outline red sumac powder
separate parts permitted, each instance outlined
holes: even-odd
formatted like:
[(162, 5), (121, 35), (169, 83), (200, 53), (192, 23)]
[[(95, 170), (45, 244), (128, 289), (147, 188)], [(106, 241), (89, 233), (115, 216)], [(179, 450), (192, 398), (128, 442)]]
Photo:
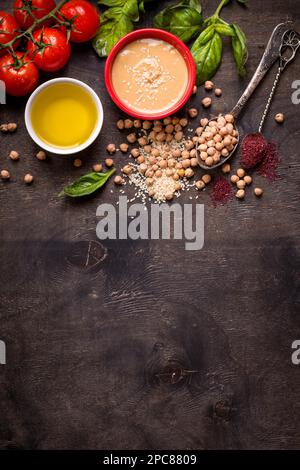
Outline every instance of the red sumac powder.
[(261, 133), (252, 133), (254, 134), (249, 134), (244, 137), (241, 147), (241, 154), (240, 161), (243, 168), (248, 169), (254, 168), (256, 166), (261, 163), (264, 158), (268, 146), (268, 142), (265, 139)]
[(278, 177), (277, 173), (277, 169), (280, 162), (280, 158), (278, 152), (277, 145), (273, 143), (269, 142), (271, 143), (268, 143), (264, 158), (263, 159), (257, 170), (260, 175), (263, 176), (271, 181), (273, 181)]
[(225, 204), (232, 196), (233, 195), (232, 188), (229, 182), (225, 179), (221, 177), (217, 177), (212, 188), (211, 194), (211, 198), (214, 204), (214, 205)]

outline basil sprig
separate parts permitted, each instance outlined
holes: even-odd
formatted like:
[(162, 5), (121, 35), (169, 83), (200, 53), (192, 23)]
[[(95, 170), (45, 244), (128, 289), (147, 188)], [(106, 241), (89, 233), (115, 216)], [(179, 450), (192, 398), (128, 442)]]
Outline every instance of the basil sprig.
[(58, 195), (61, 196), (66, 195), (73, 198), (85, 196), (89, 195), (93, 193), (102, 187), (115, 172), (117, 170), (114, 168), (105, 173), (101, 173), (93, 172), (85, 175), (80, 178), (64, 188), (62, 192)]
[(117, 41), (134, 29), (134, 23), (138, 22), (140, 18), (140, 13), (145, 13), (145, 3), (153, 0), (98, 0), (99, 4), (108, 7), (101, 16), (101, 24), (97, 33), (93, 41), (93, 46), (97, 54), (101, 57), (106, 57)]
[(154, 21), (154, 26), (157, 28), (163, 29), (176, 35), (184, 42), (188, 42), (196, 36), (203, 23), (203, 19), (201, 13), (201, 6), (198, 0), (182, 0), (179, 4), (168, 7), (164, 9), (155, 16)]
[[(188, 42), (198, 34), (199, 34), (192, 47), (191, 51), (195, 61), (197, 70), (197, 84), (200, 84), (212, 78), (217, 71), (222, 61), (223, 43), (222, 38), (226, 36), (231, 38), (232, 51), (236, 64), (239, 75), (244, 77), (245, 71), (245, 66), (248, 56), (246, 38), (240, 27), (234, 23), (230, 25), (220, 17), (220, 13), (225, 6), (229, 4), (232, 0), (222, 0), (213, 15), (204, 21), (204, 29), (201, 30), (202, 25), (201, 6), (197, 0), (184, 0), (177, 4), (166, 8), (156, 15), (154, 19), (154, 26), (158, 28), (164, 29), (176, 35), (185, 42)], [(236, 0), (242, 5), (246, 5), (246, 0)]]

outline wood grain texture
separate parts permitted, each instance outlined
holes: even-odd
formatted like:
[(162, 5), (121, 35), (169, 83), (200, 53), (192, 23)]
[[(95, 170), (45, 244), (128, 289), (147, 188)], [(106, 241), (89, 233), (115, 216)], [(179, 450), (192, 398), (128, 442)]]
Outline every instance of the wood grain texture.
[[(24, 130), (23, 113), (26, 100), (9, 99), (8, 104), (0, 107), (0, 122), (16, 121), (20, 127), (14, 136), (1, 135), (1, 167), (11, 170), (12, 178), (8, 184), (0, 181), (0, 260), (0, 338), (7, 344), (7, 365), (0, 367), (0, 448), (108, 449), (294, 449), (300, 447), (300, 368), (291, 364), (291, 342), (300, 338), (299, 309), (299, 173), (299, 107), (291, 104), (291, 83), (300, 77), (300, 57), (284, 72), (265, 130), (266, 136), (279, 142), (282, 159), (279, 181), (271, 185), (258, 176), (256, 182), (266, 190), (261, 201), (250, 196), (242, 203), (234, 200), (225, 207), (214, 208), (206, 191), (198, 201), (205, 203), (205, 246), (200, 252), (186, 252), (182, 241), (96, 241), (96, 208), (102, 201), (115, 203), (119, 195), (111, 182), (98, 194), (83, 202), (58, 199), (57, 194), (64, 185), (105, 157), (104, 149), (109, 142), (121, 143), (124, 138), (114, 126), (120, 114), (107, 95), (103, 80), (103, 61), (98, 59), (89, 45), (73, 46), (73, 55), (63, 74), (83, 80), (99, 93), (105, 108), (104, 129), (96, 143), (82, 155), (84, 168), (75, 169), (70, 158), (51, 157), (43, 163), (33, 158), (37, 149)], [(224, 11), (224, 16), (239, 23), (249, 39), (249, 57), (247, 78), (238, 80), (229, 48), (225, 52), (222, 66), (214, 81), (223, 88), (223, 96), (206, 115), (229, 109), (234, 105), (256, 67), (273, 27), (288, 17), (299, 20), (299, 2), (295, 0), (252, 0), (247, 11), (235, 2)], [(272, 78), (270, 73), (254, 95), (240, 121), (242, 132), (249, 132), (257, 128)], [(277, 112), (285, 112), (286, 124), (276, 127), (271, 116)], [(151, 26), (153, 14), (169, 2), (161, 1), (140, 25)], [(33, 185), (26, 188), (21, 179), (29, 170), (36, 177)], [(6, 156), (12, 148), (21, 152), (20, 162), (10, 162)], [(204, 11), (211, 13), (216, 2), (203, 1)], [(201, 90), (191, 102), (198, 106), (205, 93)], [(11, 8), (11, 0), (2, 0), (1, 9)], [(127, 157), (117, 154), (116, 161), (119, 167)], [(94, 260), (86, 267), (87, 254), (90, 249)], [(183, 194), (180, 202), (189, 203), (188, 194)]]

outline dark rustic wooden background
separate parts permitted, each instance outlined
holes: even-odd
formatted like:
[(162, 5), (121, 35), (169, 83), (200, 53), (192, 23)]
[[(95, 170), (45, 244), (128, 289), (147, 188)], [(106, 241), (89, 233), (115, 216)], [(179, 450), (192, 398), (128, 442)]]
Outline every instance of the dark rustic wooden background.
[[(106, 145), (112, 141), (119, 143), (124, 139), (114, 128), (120, 113), (107, 96), (103, 76), (104, 61), (99, 59), (88, 45), (74, 47), (71, 61), (61, 74), (83, 80), (95, 89), (103, 101), (105, 112), (104, 129), (96, 143), (82, 156), (85, 165), (80, 169), (74, 169), (71, 158), (52, 157), (39, 163), (34, 156), (37, 149), (26, 133), (23, 116), (26, 99), (9, 99), (8, 104), (0, 107), (1, 122), (17, 121), (19, 128), (15, 135), (1, 136), (1, 168), (8, 168), (12, 175), (10, 183), (0, 182), (1, 243), (0, 304), (0, 338), (7, 344), (7, 365), (0, 367), (0, 447), (5, 448), (48, 449), (84, 448), (147, 449), (294, 449), (300, 447), (300, 368), (291, 364), (291, 342), (300, 338), (299, 309), (299, 148), (300, 144), (299, 107), (291, 103), (291, 83), (300, 77), (300, 56), (284, 73), (270, 114), (285, 112), (286, 122), (281, 128), (269, 117), (264, 135), (279, 142), (282, 159), (279, 180), (272, 185), (257, 177), (256, 182), (264, 188), (264, 197), (259, 201), (249, 192), (245, 202), (233, 200), (228, 206), (214, 208), (206, 191), (197, 201), (205, 203), (205, 248), (198, 252), (186, 252), (182, 241), (111, 241), (98, 244), (95, 232), (97, 206), (103, 202), (115, 203), (119, 195), (112, 182), (87, 201), (60, 200), (56, 194), (68, 182), (90, 169), (93, 163), (104, 160)], [(210, 112), (228, 110), (234, 105), (256, 67), (273, 27), (288, 17), (299, 19), (299, 0), (249, 0), (249, 8), (244, 9), (235, 2), (224, 10), (224, 16), (239, 23), (245, 31), (249, 41), (248, 73), (244, 81), (237, 77), (229, 48), (225, 52), (223, 64), (214, 81), (223, 88), (223, 97)], [(269, 74), (249, 104), (240, 122), (243, 131), (256, 130), (274, 74)], [(139, 26), (151, 26), (153, 15), (168, 1), (161, 1), (148, 12)], [(9, 162), (7, 155), (12, 148), (22, 153), (20, 162)], [(36, 179), (31, 187), (25, 187), (21, 177), (30, 171)], [(97, 261), (93, 268), (84, 266), (89, 247)], [(211, 13), (218, 1), (202, 1), (205, 14)], [(11, 9), (12, 0), (1, 0), (1, 9)], [(205, 93), (201, 89), (193, 103), (198, 106)], [(122, 166), (125, 156), (116, 156), (117, 166)], [(182, 370), (197, 371), (183, 375)], [(186, 193), (180, 201), (189, 201)]]

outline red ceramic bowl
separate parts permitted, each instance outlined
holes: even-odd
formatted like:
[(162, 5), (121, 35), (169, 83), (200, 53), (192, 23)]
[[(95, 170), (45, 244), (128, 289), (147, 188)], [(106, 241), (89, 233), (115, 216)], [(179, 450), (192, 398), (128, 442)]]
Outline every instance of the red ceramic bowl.
[[(107, 59), (105, 67), (105, 81), (107, 89), (112, 99), (119, 108), (127, 114), (136, 118), (147, 120), (156, 120), (161, 119), (176, 113), (181, 108), (184, 106), (192, 94), (196, 79), (196, 68), (194, 60), (188, 48), (181, 40), (171, 33), (158, 29), (147, 28), (134, 31), (121, 38), (112, 49)], [(168, 109), (155, 115), (152, 114), (140, 113), (129, 108), (120, 100), (113, 87), (112, 82), (111, 75), (113, 63), (118, 53), (126, 46), (130, 43), (139, 39), (143, 39), (145, 38), (152, 38), (162, 40), (169, 43), (179, 51), (183, 57), (187, 66), (188, 72), (188, 83), (184, 95), (174, 104)]]

